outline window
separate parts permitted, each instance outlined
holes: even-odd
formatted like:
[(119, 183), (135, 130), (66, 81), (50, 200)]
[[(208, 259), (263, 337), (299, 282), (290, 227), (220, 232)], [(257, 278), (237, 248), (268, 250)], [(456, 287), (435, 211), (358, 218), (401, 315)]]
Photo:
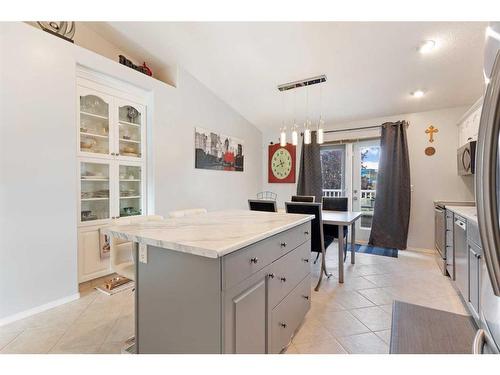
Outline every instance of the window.
[(330, 145), (322, 147), (320, 152), (323, 182), (323, 196), (334, 197), (345, 196), (344, 190), (345, 188), (345, 145)]

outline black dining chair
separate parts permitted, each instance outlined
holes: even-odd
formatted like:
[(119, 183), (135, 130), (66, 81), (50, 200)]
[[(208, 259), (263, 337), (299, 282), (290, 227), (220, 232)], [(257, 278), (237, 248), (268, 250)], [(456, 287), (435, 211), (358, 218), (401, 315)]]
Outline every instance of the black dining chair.
[(294, 202), (305, 202), (314, 203), (315, 201), (315, 196), (314, 196), (295, 195), (291, 197), (291, 201)]
[(276, 201), (272, 200), (250, 199), (248, 201), (249, 209), (253, 211), (254, 211), (277, 212), (277, 208)]
[[(323, 197), (322, 200), (323, 206), (323, 210), (336, 211), (348, 211), (348, 197)], [(324, 232), (338, 240), (338, 226), (334, 225), (324, 224)], [(347, 252), (347, 244), (348, 228), (344, 226), (343, 235), (346, 240), (344, 242), (344, 261), (346, 260)], [(318, 258), (317, 257), (314, 263), (316, 263)]]
[(322, 208), (322, 203), (296, 202), (285, 202), (286, 212), (294, 214), (305, 214), (314, 215), (315, 218), (311, 221), (311, 251), (318, 254), (323, 254), (319, 281), (315, 289), (317, 292), (321, 283), (323, 273), (328, 277), (332, 277), (332, 274), (327, 272), (326, 267), (326, 261), (325, 257), (326, 253), (326, 248), (334, 241), (334, 237), (323, 233)]

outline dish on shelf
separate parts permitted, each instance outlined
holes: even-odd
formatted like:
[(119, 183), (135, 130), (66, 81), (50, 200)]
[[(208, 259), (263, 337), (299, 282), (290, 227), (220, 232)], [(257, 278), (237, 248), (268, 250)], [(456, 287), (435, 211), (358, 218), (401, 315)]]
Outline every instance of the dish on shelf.
[(121, 216), (129, 216), (140, 215), (141, 213), (141, 209), (138, 209), (134, 207), (124, 207), (120, 215)]
[(91, 137), (90, 139), (86, 138), (85, 140), (81, 140), (80, 144), (82, 149), (86, 149), (86, 150), (90, 149), (98, 143), (93, 139)]
[(139, 154), (138, 153), (128, 152), (123, 152), (120, 154), (124, 156), (139, 157)]

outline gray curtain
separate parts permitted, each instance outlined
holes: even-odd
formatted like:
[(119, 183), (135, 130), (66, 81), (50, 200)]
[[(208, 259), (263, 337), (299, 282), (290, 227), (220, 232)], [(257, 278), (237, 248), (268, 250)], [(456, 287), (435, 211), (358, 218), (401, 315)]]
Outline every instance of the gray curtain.
[(383, 123), (381, 131), (381, 151), (377, 181), (375, 205), (369, 244), (374, 246), (401, 249), (406, 249), (409, 223), (411, 194), (410, 187), (410, 171), (408, 147), (405, 120), (393, 123)]
[(303, 138), (302, 143), (302, 147), (299, 165), (299, 174), (297, 188), (297, 195), (307, 195), (316, 197), (316, 202), (321, 202), (322, 196), (322, 178), (320, 152), (320, 146), (316, 141), (316, 133), (314, 130), (311, 134), (311, 144), (306, 145)]

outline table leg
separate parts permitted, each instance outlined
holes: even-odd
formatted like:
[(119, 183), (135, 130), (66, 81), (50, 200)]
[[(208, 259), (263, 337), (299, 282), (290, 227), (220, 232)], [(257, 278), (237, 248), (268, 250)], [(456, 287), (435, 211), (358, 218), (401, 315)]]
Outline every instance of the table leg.
[(325, 258), (326, 252), (323, 248), (322, 252), (322, 256), (320, 272), (319, 279), (317, 284), (315, 288), (315, 291), (318, 291), (320, 287), (322, 280), (324, 271), (326, 274), (326, 260)]
[(355, 223), (352, 223), (351, 228), (351, 264), (355, 264), (355, 227)]
[(344, 281), (344, 243), (343, 230), (344, 226), (342, 225), (338, 225), (338, 275), (339, 283), (343, 283)]

